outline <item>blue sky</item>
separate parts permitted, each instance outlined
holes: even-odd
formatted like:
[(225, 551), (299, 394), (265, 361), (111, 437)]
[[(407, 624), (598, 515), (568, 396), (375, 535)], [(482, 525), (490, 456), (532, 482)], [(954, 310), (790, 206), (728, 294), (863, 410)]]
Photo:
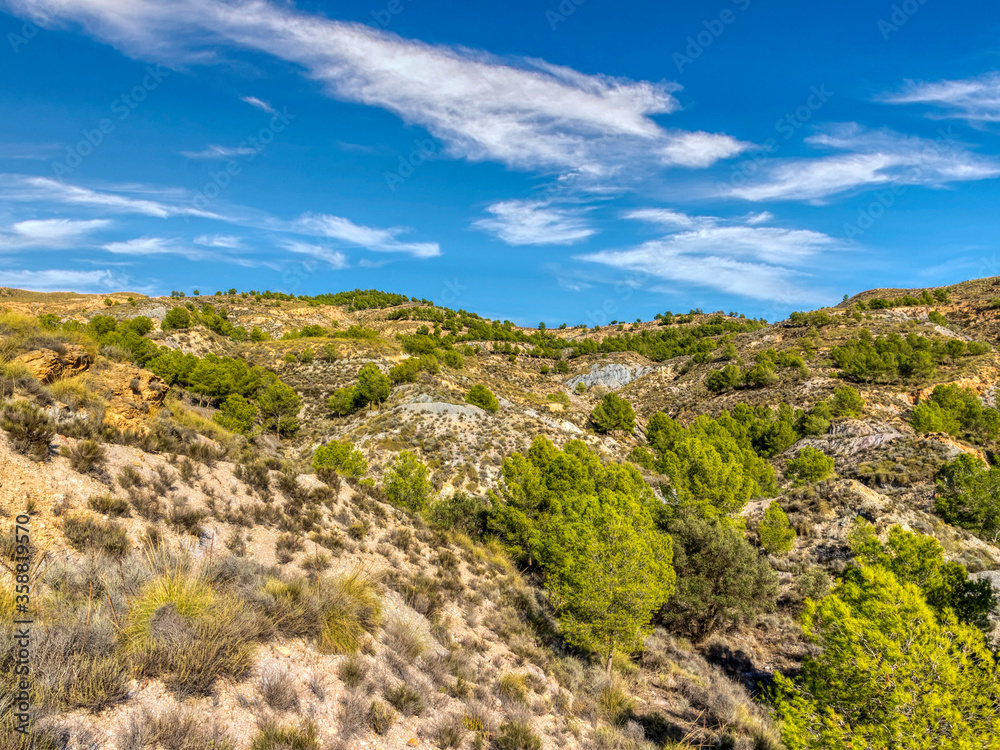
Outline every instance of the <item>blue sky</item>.
[(777, 319), (871, 287), (940, 285), (1000, 273), (997, 226), (1000, 168), (1000, 8), (994, 3), (929, 1), (808, 3), (750, 0), (674, 3), (556, 0), (446, 3), (429, 0), (306, 1), (252, 0), (0, 0), (0, 285), (46, 290), (169, 292), (262, 289), (308, 294), (362, 287), (397, 291), (521, 323), (604, 323), (699, 307)]

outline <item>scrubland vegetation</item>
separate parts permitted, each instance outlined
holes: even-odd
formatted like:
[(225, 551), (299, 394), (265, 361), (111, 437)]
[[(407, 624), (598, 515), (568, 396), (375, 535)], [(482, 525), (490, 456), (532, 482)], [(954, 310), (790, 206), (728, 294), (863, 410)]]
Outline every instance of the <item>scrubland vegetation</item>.
[[(159, 319), (101, 302), (77, 316), (0, 314), (0, 451), (23, 483), (51, 474), (55, 483), (93, 491), (4, 496), (5, 524), (21, 512), (46, 523), (53, 536), (27, 556), (34, 618), (31, 664), (32, 737), (27, 742), (4, 729), (0, 748), (78, 746), (299, 749), (427, 745), (444, 748), (648, 750), (652, 748), (1000, 748), (1000, 687), (996, 591), (979, 570), (1000, 567), (1000, 469), (990, 464), (1000, 433), (1000, 417), (983, 385), (994, 362), (991, 347), (878, 317), (963, 297), (957, 290), (846, 302), (843, 310), (798, 313), (777, 326), (724, 314), (660, 315), (650, 324), (525, 329), (401, 296), (368, 290), (307, 297), (233, 290), (195, 302), (176, 292)], [(17, 541), (4, 529), (0, 556), (0, 717), (9, 727), (18, 688), (13, 649)], [(24, 354), (86, 352), (87, 371), (37, 378)], [(571, 390), (568, 375), (598, 372), (614, 356), (641, 376), (614, 390), (593, 379)], [(271, 326), (260, 310), (299, 311)], [(240, 322), (244, 305), (269, 332)]]

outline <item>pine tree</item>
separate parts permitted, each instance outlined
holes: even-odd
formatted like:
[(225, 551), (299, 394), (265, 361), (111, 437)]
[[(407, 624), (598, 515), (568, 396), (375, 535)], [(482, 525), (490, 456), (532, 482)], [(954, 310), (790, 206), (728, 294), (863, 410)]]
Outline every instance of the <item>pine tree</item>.
[(432, 487), (428, 478), (429, 474), (428, 468), (411, 451), (404, 451), (397, 455), (385, 473), (383, 484), (383, 488), (389, 501), (395, 505), (416, 512), (422, 511), (426, 506), (431, 495)]
[(298, 428), (297, 416), (301, 401), (297, 393), (289, 386), (275, 378), (259, 389), (257, 400), (261, 415), (269, 426), (273, 427), (276, 436), (280, 438), (281, 433), (294, 433)]
[(764, 518), (759, 526), (758, 531), (763, 549), (769, 553), (778, 556), (785, 556), (794, 546), (797, 535), (795, 530), (791, 527), (788, 517), (776, 501), (772, 501), (765, 512)]
[(374, 403), (379, 406), (389, 395), (391, 388), (390, 380), (375, 364), (370, 363), (363, 366), (359, 372), (357, 388), (357, 394), (364, 403)]

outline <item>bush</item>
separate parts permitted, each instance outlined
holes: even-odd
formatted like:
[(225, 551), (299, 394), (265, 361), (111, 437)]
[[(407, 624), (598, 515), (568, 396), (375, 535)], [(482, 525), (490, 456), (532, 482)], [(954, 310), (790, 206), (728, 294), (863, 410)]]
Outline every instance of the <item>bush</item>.
[(69, 459), (70, 466), (76, 471), (83, 474), (93, 473), (99, 470), (104, 464), (106, 455), (105, 451), (95, 440), (84, 439), (71, 446), (63, 446), (59, 454)]
[(863, 413), (865, 406), (864, 400), (858, 391), (849, 385), (835, 389), (830, 406), (832, 415), (839, 417), (858, 417)]
[(384, 703), (377, 700), (371, 703), (369, 707), (367, 716), (369, 726), (374, 733), (381, 736), (387, 735), (396, 719), (395, 711)]
[(477, 384), (472, 387), (467, 394), (465, 400), (469, 403), (479, 407), (494, 415), (499, 409), (499, 402), (492, 392), (486, 386), (481, 384)]
[(438, 500), (430, 506), (427, 516), (428, 523), (436, 530), (456, 530), (474, 537), (483, 535), (486, 531), (486, 526), (490, 504), (483, 498), (477, 497), (461, 491), (456, 491), (453, 495)]
[(340, 388), (327, 398), (327, 406), (334, 415), (339, 416), (346, 416), (352, 414), (358, 410), (362, 404), (359, 397), (356, 387), (351, 386)]
[(674, 541), (674, 565), (677, 575), (676, 593), (668, 601), (661, 615), (665, 623), (698, 639), (703, 638), (718, 630), (751, 621), (758, 615), (775, 607), (779, 589), (777, 576), (761, 555), (744, 537), (742, 530), (730, 519), (706, 519), (691, 513), (685, 513), (672, 520), (667, 527)]
[(728, 365), (723, 368), (710, 373), (706, 380), (706, 385), (709, 390), (716, 393), (734, 389), (740, 386), (743, 381), (743, 375), (740, 369), (734, 365)]
[(166, 331), (176, 329), (185, 329), (190, 327), (191, 323), (191, 317), (188, 311), (182, 307), (176, 307), (170, 309), (166, 314), (161, 323), (161, 330)]
[(379, 406), (389, 396), (391, 387), (389, 378), (373, 363), (368, 363), (362, 367), (358, 374), (357, 395), (363, 404), (374, 403)]
[(104, 522), (90, 516), (69, 516), (63, 522), (63, 533), (75, 549), (82, 552), (93, 549), (102, 550), (110, 555), (121, 558), (130, 550), (127, 532), (121, 524), (115, 521)]
[(974, 456), (962, 453), (951, 462), (942, 467), (937, 476), (937, 496), (935, 500), (935, 512), (948, 523), (967, 529), (995, 542), (1000, 536), (1000, 467), (989, 467)]
[(223, 403), (217, 413), (213, 415), (213, 420), (224, 428), (236, 433), (245, 435), (250, 432), (258, 417), (259, 412), (256, 406), (239, 394), (232, 394)]
[(105, 496), (92, 497), (88, 502), (89, 507), (97, 512), (107, 515), (117, 517), (129, 516), (130, 506), (126, 500), (107, 495)]
[(542, 745), (541, 740), (528, 723), (521, 721), (508, 720), (501, 725), (499, 734), (495, 740), (496, 747), (500, 750), (541, 750)]
[(934, 390), (929, 400), (916, 406), (911, 416), (910, 421), (916, 431), (923, 433), (934, 432), (946, 432), (955, 436), (966, 434), (972, 437), (982, 439), (994, 439), (1000, 436), (1000, 414), (997, 410), (983, 405), (978, 395), (973, 389), (952, 385), (938, 385)]
[(299, 727), (283, 727), (270, 720), (262, 723), (255, 737), (250, 746), (250, 750), (321, 750), (322, 746), (319, 740), (316, 726), (311, 722), (306, 722)]
[(21, 401), (5, 405), (0, 413), (0, 426), (9, 434), (14, 450), (37, 461), (42, 461), (48, 457), (50, 444), (56, 432), (54, 423), (49, 417), (26, 401)]
[(794, 480), (796, 484), (803, 484), (821, 481), (833, 475), (834, 471), (834, 459), (825, 455), (822, 451), (808, 446), (800, 450), (797, 457), (788, 460), (785, 475)]
[(772, 501), (768, 507), (758, 529), (761, 545), (767, 553), (779, 556), (784, 556), (791, 550), (795, 543), (796, 537), (796, 532), (791, 526), (787, 516), (776, 501)]
[(412, 452), (404, 451), (395, 457), (384, 475), (383, 486), (387, 498), (392, 504), (414, 512), (421, 512), (426, 506), (432, 490), (428, 477), (429, 473), (427, 468)]
[(402, 714), (408, 716), (417, 716), (423, 713), (424, 709), (424, 703), (420, 692), (403, 682), (394, 687), (387, 688), (384, 693), (386, 700), (397, 710)]
[(623, 398), (613, 393), (607, 393), (601, 400), (590, 415), (591, 420), (595, 425), (597, 430), (604, 433), (619, 431), (632, 432), (635, 427), (635, 413), (630, 403)]
[(367, 462), (361, 452), (354, 448), (352, 444), (346, 441), (331, 441), (315, 451), (312, 464), (314, 469), (321, 475), (325, 472), (334, 472), (348, 477), (359, 478), (367, 472)]
[(587, 391), (587, 387), (584, 382), (581, 381), (577, 383), (573, 391), (578, 394), (582, 394)]
[(568, 374), (570, 370), (568, 363), (564, 360), (559, 360), (555, 365), (553, 369), (555, 373), (560, 374)]
[(239, 600), (216, 593), (205, 580), (175, 568), (164, 573), (145, 586), (140, 594), (132, 600), (123, 634), (127, 650), (135, 656), (140, 674), (147, 676), (161, 676), (169, 689), (179, 696), (207, 695), (219, 678), (241, 678), (249, 672), (254, 660), (255, 642), (260, 634), (259, 625)]

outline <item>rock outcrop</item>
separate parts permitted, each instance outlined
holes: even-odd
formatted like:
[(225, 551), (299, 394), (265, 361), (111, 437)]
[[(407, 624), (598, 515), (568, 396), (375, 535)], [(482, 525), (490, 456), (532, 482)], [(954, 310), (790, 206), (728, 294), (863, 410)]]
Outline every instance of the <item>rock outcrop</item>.
[(50, 383), (62, 378), (78, 375), (88, 370), (92, 363), (89, 353), (80, 346), (72, 345), (65, 345), (62, 352), (46, 348), (36, 349), (18, 357), (17, 361), (23, 363), (34, 377), (45, 383)]
[(573, 389), (581, 381), (588, 389), (594, 386), (600, 386), (612, 391), (619, 390), (640, 377), (651, 372), (657, 368), (649, 367), (638, 367), (631, 369), (621, 364), (614, 363), (601, 366), (596, 364), (591, 366), (591, 372), (583, 375), (579, 375), (569, 379), (566, 384), (569, 389)]

